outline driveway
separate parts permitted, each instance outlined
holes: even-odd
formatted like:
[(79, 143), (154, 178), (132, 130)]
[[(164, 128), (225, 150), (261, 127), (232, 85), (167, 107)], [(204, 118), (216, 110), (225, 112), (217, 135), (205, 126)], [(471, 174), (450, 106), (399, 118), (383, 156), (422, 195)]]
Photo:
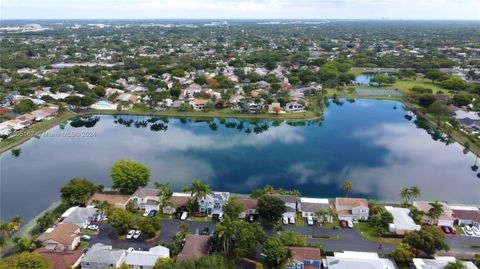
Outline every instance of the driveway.
[(165, 245), (169, 243), (174, 235), (179, 231), (180, 223), (185, 222), (188, 226), (190, 233), (197, 233), (204, 228), (208, 227), (211, 234), (215, 229), (215, 222), (211, 221), (205, 222), (195, 222), (187, 220), (183, 221), (173, 219), (171, 220), (162, 220), (162, 228), (160, 233), (160, 237), (152, 241), (147, 241), (146, 237), (142, 235), (137, 239), (129, 239), (123, 240), (117, 239), (115, 229), (109, 224), (102, 223), (98, 224), (100, 229), (98, 235), (91, 235), (90, 246), (96, 243), (100, 243), (113, 246), (113, 248), (127, 249), (131, 247), (135, 249), (148, 249), (159, 244)]

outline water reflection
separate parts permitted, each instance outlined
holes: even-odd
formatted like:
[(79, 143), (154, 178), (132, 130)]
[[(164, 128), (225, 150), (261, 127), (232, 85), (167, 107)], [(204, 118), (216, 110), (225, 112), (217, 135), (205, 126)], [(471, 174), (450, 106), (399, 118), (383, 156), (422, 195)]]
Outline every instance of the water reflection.
[[(59, 197), (59, 189), (73, 177), (84, 177), (110, 187), (110, 166), (119, 159), (131, 159), (148, 165), (152, 170), (152, 181), (172, 183), (172, 188), (179, 190), (195, 178), (200, 178), (212, 186), (213, 190), (224, 190), (239, 193), (248, 193), (253, 189), (269, 184), (279, 188), (300, 190), (305, 196), (320, 197), (342, 196), (341, 184), (347, 177), (353, 181), (353, 195), (375, 199), (399, 199), (399, 192), (405, 186), (417, 185), (422, 189), (423, 199), (438, 199), (461, 203), (480, 203), (480, 182), (472, 165), (477, 165), (472, 153), (462, 154), (463, 147), (452, 142), (407, 111), (398, 102), (390, 101), (358, 100), (354, 102), (339, 99), (344, 105), (330, 105), (326, 111), (324, 119), (304, 121), (173, 118), (141, 116), (99, 116), (77, 119), (62, 127), (67, 131), (95, 130), (96, 136), (92, 138), (57, 137), (43, 137), (29, 141), (21, 146), (21, 154), (15, 158), (11, 152), (2, 154), (0, 209), (2, 219), (19, 214), (28, 219), (43, 210)], [(62, 130), (60, 126), (50, 131)]]

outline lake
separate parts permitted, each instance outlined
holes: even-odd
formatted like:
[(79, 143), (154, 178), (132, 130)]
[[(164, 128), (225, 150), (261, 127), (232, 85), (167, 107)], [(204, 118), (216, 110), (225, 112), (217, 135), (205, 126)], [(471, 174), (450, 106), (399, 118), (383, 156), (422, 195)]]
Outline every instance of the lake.
[(417, 185), (422, 189), (422, 199), (437, 199), (460, 204), (480, 204), (480, 181), (470, 167), (475, 163), (475, 155), (463, 152), (462, 146), (442, 138), (440, 133), (430, 130), (422, 121), (417, 120), (396, 101), (364, 100), (341, 100), (328, 106), (323, 120), (288, 122), (278, 121), (241, 121), (233, 119), (209, 120), (139, 116), (113, 116), (107, 115), (72, 121), (48, 131), (48, 135), (32, 139), (20, 146), (21, 152), (16, 158), (11, 151), (1, 154), (1, 220), (8, 219), (17, 214), (29, 220), (59, 199), (59, 190), (70, 178), (77, 177), (87, 178), (97, 183), (110, 186), (110, 168), (118, 159), (129, 159), (146, 164), (152, 169), (152, 181), (170, 182), (175, 190), (180, 190), (194, 178), (199, 178), (211, 185), (212, 189), (240, 193), (249, 193), (254, 189), (270, 184), (277, 188), (300, 190), (304, 196), (331, 198), (344, 195), (340, 186), (345, 179), (353, 181), (353, 196), (382, 200), (400, 200), (399, 193), (403, 187)]

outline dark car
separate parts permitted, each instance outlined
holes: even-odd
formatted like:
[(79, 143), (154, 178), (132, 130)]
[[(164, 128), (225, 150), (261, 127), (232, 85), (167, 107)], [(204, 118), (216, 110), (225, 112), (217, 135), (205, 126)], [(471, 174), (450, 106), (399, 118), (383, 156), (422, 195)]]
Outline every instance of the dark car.
[(247, 221), (251, 223), (253, 223), (255, 220), (255, 215), (251, 214), (247, 217)]
[(347, 228), (348, 226), (348, 225), (347, 221), (343, 220), (342, 221), (341, 219), (340, 224), (342, 228)]
[(209, 231), (210, 231), (208, 227), (206, 227), (204, 228), (200, 231), (201, 236), (202, 235), (209, 235)]
[(175, 216), (177, 220), (178, 219), (182, 219), (181, 218), (183, 212), (177, 212)]
[(148, 215), (148, 216), (153, 217), (157, 214), (157, 210), (151, 210)]
[(453, 233), (452, 232), (451, 228), (447, 226), (441, 226), (441, 230), (442, 229), (444, 233), (449, 234)]

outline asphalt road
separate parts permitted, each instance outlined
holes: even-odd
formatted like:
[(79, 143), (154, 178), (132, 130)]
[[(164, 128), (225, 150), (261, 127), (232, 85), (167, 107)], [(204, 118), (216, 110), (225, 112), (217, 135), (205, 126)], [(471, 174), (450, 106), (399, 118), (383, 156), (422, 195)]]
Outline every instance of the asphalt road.
[[(380, 250), (380, 244), (366, 240), (353, 229), (338, 229), (338, 230), (307, 226), (303, 227), (298, 227), (294, 225), (286, 225), (283, 229), (289, 229), (305, 235), (312, 236), (335, 237), (335, 239), (309, 238), (307, 241), (314, 244), (319, 243), (323, 244), (325, 250), (334, 251), (342, 250), (355, 251), (378, 252), (386, 253), (391, 252), (395, 248), (395, 244), (383, 244)], [(115, 236), (115, 231), (113, 227), (108, 224), (100, 224), (100, 231), (98, 235), (93, 235), (90, 244), (101, 243), (111, 245), (115, 248), (127, 249), (130, 247), (137, 249), (147, 249), (158, 244), (167, 245), (175, 234), (179, 231), (181, 221), (176, 219), (170, 220), (162, 220), (163, 226), (159, 238), (148, 242), (142, 234), (139, 239), (118, 240)], [(450, 252), (442, 252), (441, 255), (450, 255), (460, 257), (472, 257), (476, 254), (480, 254), (480, 248), (465, 248), (464, 246), (480, 246), (480, 238), (460, 236), (447, 236), (447, 241), (451, 248)], [(216, 222), (212, 221), (206, 222), (197, 222), (186, 220), (190, 233), (197, 233), (207, 226), (212, 234), (215, 229)], [(272, 229), (266, 229), (266, 233), (270, 235), (276, 234)]]

